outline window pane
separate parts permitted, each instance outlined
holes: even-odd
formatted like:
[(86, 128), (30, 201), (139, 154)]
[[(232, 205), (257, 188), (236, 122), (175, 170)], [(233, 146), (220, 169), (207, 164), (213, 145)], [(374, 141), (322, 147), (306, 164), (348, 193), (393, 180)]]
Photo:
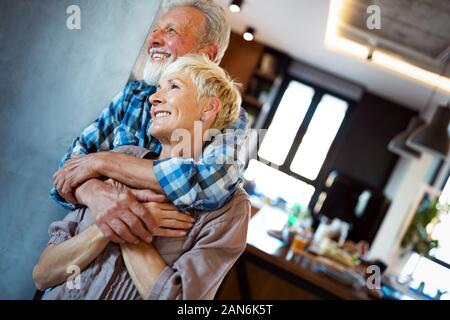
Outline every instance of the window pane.
[(449, 234), (450, 226), (450, 214), (447, 210), (449, 209), (450, 201), (450, 179), (448, 179), (443, 189), (439, 198), (439, 202), (442, 207), (438, 217), (441, 220), (437, 223), (432, 232), (431, 237), (439, 241), (439, 245), (438, 248), (432, 250), (431, 255), (438, 259), (450, 264), (450, 232)]
[(271, 162), (279, 166), (283, 164), (301, 124), (310, 105), (314, 92), (312, 88), (295, 81), (291, 81), (283, 95), (282, 99), (279, 105), (265, 137), (260, 147), (258, 154), (262, 158)]
[(450, 176), (447, 180), (443, 189), (440, 196), (439, 201), (442, 205), (446, 204), (450, 204)]
[(307, 207), (316, 188), (267, 165), (254, 159), (249, 161), (249, 165), (244, 175), (245, 178), (250, 181), (254, 181), (259, 192), (272, 199), (276, 199), (278, 196), (290, 203), (300, 203), (303, 208)]
[[(413, 280), (410, 287), (417, 288), (423, 280), (425, 284), (424, 293), (432, 297), (436, 294), (437, 290), (447, 291), (450, 292), (450, 270), (424, 257), (419, 256), (418, 254), (414, 253), (405, 266), (401, 273), (402, 277), (412, 274)], [(450, 294), (444, 294), (441, 299), (450, 299)]]
[(290, 168), (294, 172), (311, 180), (315, 180), (322, 166), (331, 145), (338, 131), (343, 120), (348, 107), (347, 102), (329, 95), (324, 95), (315, 112), (302, 141), (296, 153)]
[(432, 233), (432, 238), (439, 241), (439, 246), (430, 253), (436, 258), (450, 264), (450, 232), (449, 234), (450, 226), (450, 214), (446, 213), (440, 215), (441, 221), (436, 225)]

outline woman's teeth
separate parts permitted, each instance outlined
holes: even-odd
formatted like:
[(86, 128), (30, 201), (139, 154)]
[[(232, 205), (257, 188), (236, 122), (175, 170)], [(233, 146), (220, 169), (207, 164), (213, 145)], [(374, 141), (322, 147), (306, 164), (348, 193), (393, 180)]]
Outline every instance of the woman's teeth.
[(159, 112), (155, 114), (155, 118), (160, 118), (169, 116), (171, 114), (168, 112)]

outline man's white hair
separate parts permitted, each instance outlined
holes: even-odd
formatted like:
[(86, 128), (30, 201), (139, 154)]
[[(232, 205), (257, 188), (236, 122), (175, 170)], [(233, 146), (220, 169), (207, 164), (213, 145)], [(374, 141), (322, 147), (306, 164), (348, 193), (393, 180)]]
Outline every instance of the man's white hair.
[(201, 34), (199, 36), (199, 45), (205, 45), (211, 43), (218, 45), (218, 53), (214, 61), (215, 63), (219, 64), (228, 46), (229, 42), (231, 29), (230, 24), (222, 7), (211, 0), (165, 0), (162, 5), (161, 14), (163, 14), (177, 7), (191, 7), (196, 9), (203, 13), (206, 19), (206, 23)]

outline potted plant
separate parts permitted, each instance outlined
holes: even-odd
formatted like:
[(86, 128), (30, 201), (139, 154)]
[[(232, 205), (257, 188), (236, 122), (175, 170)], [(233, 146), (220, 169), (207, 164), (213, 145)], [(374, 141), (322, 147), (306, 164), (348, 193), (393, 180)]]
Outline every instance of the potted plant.
[(432, 239), (429, 229), (430, 224), (434, 224), (437, 222), (439, 213), (441, 208), (438, 197), (429, 203), (429, 205), (422, 206), (417, 212), (414, 217), (401, 242), (401, 247), (404, 254), (414, 251), (418, 253), (419, 255), (427, 257), (432, 249), (438, 247), (438, 240)]

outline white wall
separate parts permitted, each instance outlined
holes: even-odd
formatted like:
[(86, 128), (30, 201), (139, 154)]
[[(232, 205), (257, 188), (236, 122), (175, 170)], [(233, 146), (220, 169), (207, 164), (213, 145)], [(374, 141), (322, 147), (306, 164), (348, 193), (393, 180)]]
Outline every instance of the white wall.
[(398, 252), (400, 241), (406, 226), (412, 218), (410, 209), (414, 201), (417, 197), (421, 187), (424, 182), (434, 158), (429, 155), (423, 154), (420, 160), (411, 160), (403, 157), (399, 160), (385, 189), (385, 194), (393, 200), (373, 243), (369, 254), (371, 258), (377, 258), (382, 260), (390, 265), (394, 262)]

